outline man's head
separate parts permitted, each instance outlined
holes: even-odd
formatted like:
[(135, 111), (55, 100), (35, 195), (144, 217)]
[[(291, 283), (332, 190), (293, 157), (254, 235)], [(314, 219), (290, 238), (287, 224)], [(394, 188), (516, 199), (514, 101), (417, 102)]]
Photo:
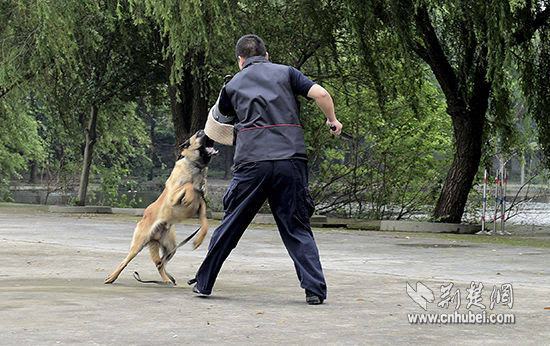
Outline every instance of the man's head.
[(244, 62), (249, 58), (255, 56), (265, 56), (268, 60), (269, 56), (266, 50), (265, 45), (262, 39), (256, 35), (249, 34), (241, 37), (238, 41), (236, 45), (236, 55), (239, 62), (239, 66), (242, 71)]

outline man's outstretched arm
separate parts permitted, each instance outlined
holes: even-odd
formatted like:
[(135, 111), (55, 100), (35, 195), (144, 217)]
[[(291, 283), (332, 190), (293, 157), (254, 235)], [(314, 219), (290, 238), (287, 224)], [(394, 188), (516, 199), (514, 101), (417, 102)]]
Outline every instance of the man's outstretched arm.
[(308, 90), (307, 97), (314, 99), (319, 108), (323, 111), (327, 119), (326, 125), (330, 127), (332, 126), (336, 129), (329, 131), (336, 135), (341, 135), (342, 125), (336, 118), (335, 113), (333, 101), (331, 95), (324, 88), (317, 84), (315, 84)]

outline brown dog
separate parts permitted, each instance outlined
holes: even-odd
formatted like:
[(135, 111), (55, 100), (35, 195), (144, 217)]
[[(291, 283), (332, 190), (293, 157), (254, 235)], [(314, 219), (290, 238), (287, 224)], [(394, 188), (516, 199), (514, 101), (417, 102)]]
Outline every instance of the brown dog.
[[(172, 171), (170, 176), (166, 182), (164, 190), (157, 200), (147, 207), (142, 218), (135, 228), (129, 253), (115, 271), (104, 280), (106, 284), (113, 283), (128, 264), (144, 247), (148, 244), (151, 257), (156, 266), (163, 281), (167, 283), (171, 281), (165, 270), (165, 264), (174, 256), (177, 244), (174, 225), (199, 213), (199, 218), (201, 222), (201, 228), (194, 242), (194, 248), (198, 247), (203, 241), (207, 233), (206, 203), (205, 202), (207, 166), (213, 156), (219, 153), (212, 147), (207, 147), (207, 142), (211, 142), (201, 129), (182, 145), (183, 150)], [(163, 257), (159, 253), (159, 249), (162, 249)]]

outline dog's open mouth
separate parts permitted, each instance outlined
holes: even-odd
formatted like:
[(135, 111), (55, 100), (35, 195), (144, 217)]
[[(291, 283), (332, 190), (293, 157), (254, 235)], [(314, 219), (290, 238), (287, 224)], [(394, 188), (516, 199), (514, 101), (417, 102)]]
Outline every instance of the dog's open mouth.
[(210, 157), (217, 155), (219, 152), (218, 150), (214, 149), (214, 141), (204, 134), (204, 140), (203, 144), (208, 155)]
[(217, 155), (220, 152), (217, 150), (213, 148), (215, 147), (205, 147), (207, 154), (212, 157), (213, 156)]

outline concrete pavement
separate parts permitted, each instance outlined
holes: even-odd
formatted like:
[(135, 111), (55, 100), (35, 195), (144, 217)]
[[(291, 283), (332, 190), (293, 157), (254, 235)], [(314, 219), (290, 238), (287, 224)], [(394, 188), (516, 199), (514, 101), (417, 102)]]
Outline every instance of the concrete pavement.
[[(193, 276), (206, 252), (207, 242), (194, 252), (188, 244), (180, 249), (168, 266), (168, 270), (178, 281), (178, 286), (166, 287), (138, 283), (131, 274), (138, 270), (143, 280), (155, 280), (159, 277), (146, 249), (134, 259), (113, 285), (104, 285), (103, 280), (126, 255), (137, 217), (57, 215), (33, 209), (16, 210), (0, 207), (0, 338), (2, 345), (69, 345), (234, 344), (479, 344), (495, 343), (516, 344), (547, 344), (550, 336), (550, 278), (548, 274), (550, 248), (477, 243), (403, 234), (322, 230), (315, 232), (329, 289), (327, 302), (319, 306), (306, 305), (291, 262), (277, 232), (269, 227), (249, 229), (222, 269), (211, 298), (194, 297), (185, 281)], [(466, 310), (468, 289), (472, 281), (483, 284), (482, 301), (487, 307), (487, 313), (515, 313), (516, 323), (511, 325), (467, 324), (410, 324), (407, 315), (425, 312), (406, 292), (407, 282), (415, 288), (418, 281), (433, 292), (436, 300), (427, 303), (429, 313), (454, 312), (437, 307), (442, 295), (440, 287), (451, 282), (461, 292), (462, 302), (459, 312), (482, 312), (475, 305)], [(501, 303), (489, 310), (491, 290), (507, 283), (512, 283), (514, 303), (511, 309)], [(194, 223), (177, 226), (179, 240), (198, 227)]]

